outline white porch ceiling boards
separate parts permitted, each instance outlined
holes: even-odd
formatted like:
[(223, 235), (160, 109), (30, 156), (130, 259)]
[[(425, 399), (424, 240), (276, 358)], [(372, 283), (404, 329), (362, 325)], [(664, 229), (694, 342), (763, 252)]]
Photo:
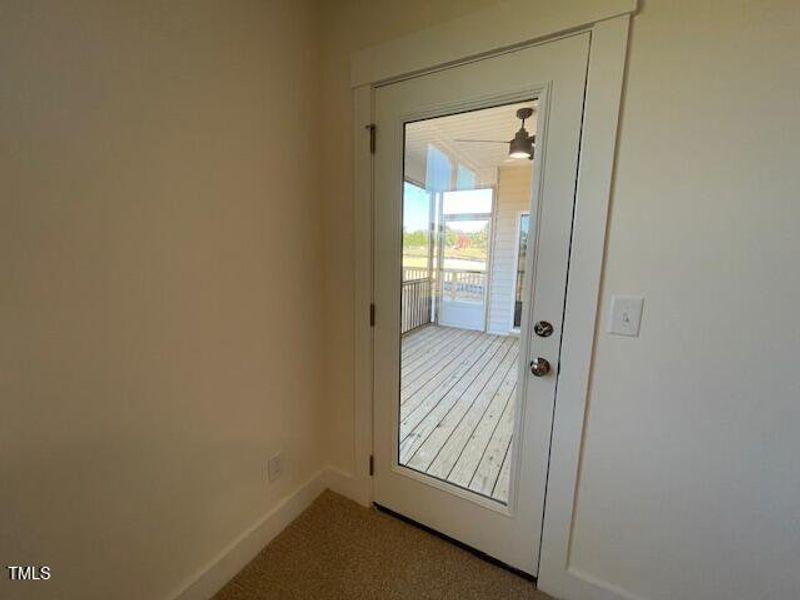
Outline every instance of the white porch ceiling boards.
[[(508, 143), (458, 142), (463, 139), (510, 141), (521, 124), (515, 113), (521, 107), (536, 107), (536, 101), (528, 101), (435, 118), (406, 124), (406, 176), (420, 183), (424, 183), (426, 159), (429, 144), (434, 145), (449, 156), (454, 165), (459, 163), (475, 171), (478, 185), (493, 185), (496, 181), (497, 168), (501, 166), (529, 166), (528, 159), (512, 159), (508, 157)], [(526, 128), (530, 134), (536, 134), (538, 111), (526, 122)]]

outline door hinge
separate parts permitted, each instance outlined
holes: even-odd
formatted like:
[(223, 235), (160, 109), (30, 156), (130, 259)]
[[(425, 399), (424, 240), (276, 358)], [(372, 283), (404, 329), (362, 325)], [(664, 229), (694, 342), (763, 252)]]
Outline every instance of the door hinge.
[(370, 153), (375, 155), (376, 147), (376, 124), (369, 124), (364, 127), (369, 130), (370, 142), (369, 140)]
[(374, 475), (374, 456), (370, 454), (369, 459), (369, 475), (372, 476)]
[(370, 326), (373, 327), (375, 326), (375, 305), (374, 303), (370, 304), (369, 318)]

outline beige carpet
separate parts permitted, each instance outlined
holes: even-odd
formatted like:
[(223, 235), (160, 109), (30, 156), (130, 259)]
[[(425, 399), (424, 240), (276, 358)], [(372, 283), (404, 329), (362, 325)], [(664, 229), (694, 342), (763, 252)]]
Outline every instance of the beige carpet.
[(374, 509), (368, 509), (331, 492), (325, 492), (302, 515), (277, 537), (248, 565), (215, 596), (215, 600), (316, 600), (377, 599), (550, 600), (548, 596), (535, 590), (533, 583), (485, 561), (437, 537)]

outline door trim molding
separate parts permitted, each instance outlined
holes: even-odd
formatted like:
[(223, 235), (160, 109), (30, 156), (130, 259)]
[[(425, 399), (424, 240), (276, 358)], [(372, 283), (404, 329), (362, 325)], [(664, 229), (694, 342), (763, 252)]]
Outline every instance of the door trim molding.
[(626, 15), (599, 23), (593, 26), (578, 174), (572, 244), (563, 329), (559, 380), (553, 419), (553, 430), (540, 561), (540, 587), (551, 595), (577, 600), (617, 600), (631, 597), (594, 574), (583, 574), (571, 562), (571, 547), (580, 476), (585, 417), (587, 410), (597, 325), (601, 281), (605, 256), (608, 214), (612, 189), (618, 127), (626, 63), (630, 16)]
[(383, 84), (424, 72), (543, 41), (550, 37), (595, 24), (607, 19), (635, 13), (639, 0), (540, 0), (534, 4), (529, 0), (506, 0), (445, 23), (358, 51), (351, 56), (351, 87)]
[[(374, 328), (370, 322), (371, 310), (374, 301), (373, 252), (373, 164), (371, 148), (370, 133), (373, 117), (373, 86), (365, 85), (354, 90), (354, 238), (353, 242), (354, 258), (353, 270), (354, 276), (354, 421), (354, 480), (359, 493), (354, 499), (369, 506), (373, 499), (373, 491), (370, 462), (373, 451), (373, 350)], [(376, 309), (375, 318), (381, 318)]]
[[(530, 6), (523, 0), (510, 0), (459, 20), (356, 53), (351, 61), (354, 99), (354, 429), (354, 479), (355, 499), (367, 505), (374, 499), (368, 461), (373, 449), (373, 329), (369, 323), (369, 308), (373, 300), (373, 167), (368, 126), (372, 123), (374, 88), (383, 84), (507, 50), (512, 46), (528, 45), (581, 29), (592, 34), (577, 183), (575, 215), (561, 354), (561, 368), (553, 418), (553, 432), (540, 555), (539, 588), (553, 596), (579, 600), (618, 600), (633, 597), (594, 574), (583, 573), (571, 563), (571, 545), (580, 474), (584, 424), (593, 359), (602, 271), (605, 258), (608, 213), (612, 188), (619, 116), (624, 82), (630, 19), (637, 6), (636, 0), (606, 0), (589, 4), (575, 0), (549, 0), (534, 23), (517, 23), (519, 11)], [(375, 318), (382, 318), (379, 306)]]

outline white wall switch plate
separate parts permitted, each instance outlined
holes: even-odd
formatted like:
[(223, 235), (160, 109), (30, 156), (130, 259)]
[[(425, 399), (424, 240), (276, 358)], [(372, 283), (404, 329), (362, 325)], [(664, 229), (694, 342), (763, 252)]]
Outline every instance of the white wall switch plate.
[(639, 334), (640, 325), (642, 315), (644, 298), (639, 296), (613, 296), (612, 299), (607, 322), (607, 332), (613, 334), (637, 337)]
[(281, 450), (269, 458), (268, 463), (268, 480), (271, 482), (279, 478), (284, 472), (284, 451)]

